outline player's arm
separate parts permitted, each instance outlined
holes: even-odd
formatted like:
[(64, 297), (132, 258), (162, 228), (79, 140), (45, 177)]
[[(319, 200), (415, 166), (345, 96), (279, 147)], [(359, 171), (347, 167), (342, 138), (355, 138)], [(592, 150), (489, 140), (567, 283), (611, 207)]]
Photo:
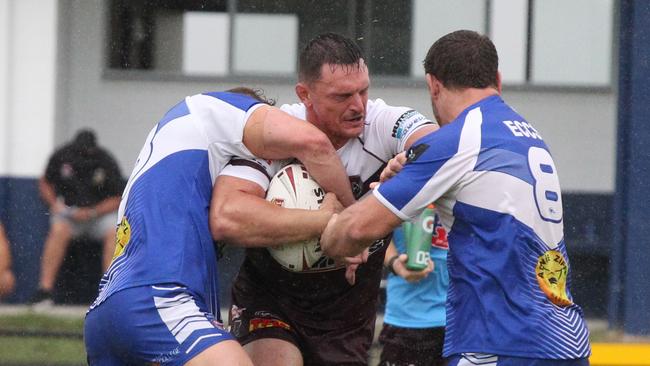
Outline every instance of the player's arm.
[(43, 201), (49, 206), (47, 207), (51, 207), (56, 203), (57, 199), (55, 191), (53, 185), (44, 177), (40, 177), (38, 182), (39, 192)]
[(213, 191), (210, 210), (210, 228), (214, 239), (242, 246), (269, 246), (312, 239), (319, 237), (331, 216), (342, 208), (334, 195), (327, 194), (319, 210), (292, 209), (280, 207), (266, 200), (264, 189), (257, 183), (244, 179), (227, 175), (221, 175), (217, 178)]
[(347, 207), (355, 201), (346, 172), (335, 150), (330, 141), (324, 133), (311, 124), (296, 118), (274, 107), (268, 106), (262, 106), (253, 112), (249, 118), (244, 129), (243, 141), (247, 148), (256, 156), (266, 159), (284, 159), (294, 157), (301, 161), (313, 177), (325, 191), (335, 193), (340, 202)]
[(402, 220), (386, 207), (373, 195), (367, 195), (364, 199), (348, 207), (339, 214), (332, 215), (321, 237), (320, 243), (325, 254), (332, 257), (341, 257), (358, 255), (374, 241), (385, 236), (395, 228), (401, 224)]
[(433, 132), (438, 131), (439, 127), (437, 123), (430, 123), (423, 125), (418, 128), (410, 135), (406, 141), (404, 146), (404, 150), (408, 150), (417, 140), (426, 135)]

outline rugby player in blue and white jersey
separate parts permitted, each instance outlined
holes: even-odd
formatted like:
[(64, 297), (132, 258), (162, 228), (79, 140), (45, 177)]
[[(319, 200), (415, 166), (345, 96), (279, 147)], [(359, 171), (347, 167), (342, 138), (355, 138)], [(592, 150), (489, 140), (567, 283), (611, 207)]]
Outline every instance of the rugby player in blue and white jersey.
[(563, 213), (560, 187), (555, 164), (541, 135), (529, 123), (502, 100), (497, 51), (490, 39), (471, 31), (457, 31), (444, 36), (432, 45), (425, 60), (425, 72), (434, 112), (442, 128), (416, 141), (406, 154), (391, 162), (383, 174), (383, 181), (370, 196), (332, 217), (321, 238), (322, 249), (330, 256), (346, 256), (358, 254), (375, 239), (384, 235), (405, 220), (417, 215), (433, 200), (444, 224), (449, 231), (449, 249), (448, 266), (450, 281), (447, 304), (447, 322), (444, 351), (452, 366), (461, 365), (533, 366), (548, 365), (589, 365), (590, 344), (581, 308), (573, 302), (568, 279), (570, 270), (563, 234)]
[[(98, 297), (91, 306), (86, 318), (84, 335), (89, 365), (142, 364), (173, 365), (253, 365), (242, 348), (221, 326), (218, 298), (218, 277), (215, 250), (208, 223), (209, 208), (215, 179), (232, 156), (272, 159), (295, 157), (303, 160), (319, 183), (338, 193), (341, 201), (350, 204), (354, 199), (343, 167), (332, 145), (324, 134), (316, 128), (269, 105), (254, 91), (240, 87), (232, 92), (205, 93), (187, 97), (171, 109), (150, 132), (140, 153), (122, 198), (118, 215), (117, 242), (113, 261), (101, 281)], [(283, 213), (304, 224), (292, 235), (303, 240), (317, 237), (331, 215), (341, 207), (333, 195), (329, 195), (319, 211), (289, 210)], [(247, 235), (245, 230), (238, 235)]]

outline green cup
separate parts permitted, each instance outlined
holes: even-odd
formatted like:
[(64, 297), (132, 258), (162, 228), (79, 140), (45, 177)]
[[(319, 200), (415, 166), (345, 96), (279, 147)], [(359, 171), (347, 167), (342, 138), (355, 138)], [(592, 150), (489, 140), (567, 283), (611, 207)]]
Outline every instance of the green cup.
[(404, 222), (403, 227), (408, 259), (407, 257), (406, 267), (410, 270), (417, 271), (424, 270), (428, 265), (430, 258), (430, 251), (432, 243), (432, 238), (435, 215), (434, 209), (429, 205), (416, 219), (409, 222)]

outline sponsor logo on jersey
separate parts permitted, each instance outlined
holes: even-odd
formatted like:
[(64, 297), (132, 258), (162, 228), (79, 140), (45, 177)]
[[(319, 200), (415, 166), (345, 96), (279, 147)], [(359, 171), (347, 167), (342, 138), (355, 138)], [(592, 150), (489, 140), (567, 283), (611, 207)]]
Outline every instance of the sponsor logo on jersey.
[(447, 233), (440, 221), (439, 215), (438, 217), (437, 213), (434, 217), (433, 225), (432, 238), (432, 246), (439, 249), (443, 249), (448, 250), (449, 248), (447, 237)]
[(276, 205), (276, 206), (283, 207), (284, 203), (284, 199), (283, 198), (279, 198), (276, 197), (272, 198), (270, 202)]
[(249, 323), (249, 333), (259, 329), (270, 328), (281, 328), (287, 330), (291, 330), (291, 326), (282, 320), (270, 318), (252, 318)]
[(356, 199), (360, 198), (363, 192), (363, 183), (359, 174), (354, 176), (349, 176), (349, 180), (351, 184), (352, 193)]
[(413, 146), (408, 150), (406, 154), (407, 158), (407, 163), (417, 160), (429, 147), (429, 145), (427, 144), (422, 143), (415, 146)]
[(557, 306), (564, 307), (572, 305), (572, 301), (568, 297), (566, 289), (566, 282), (568, 274), (568, 266), (566, 261), (561, 252), (554, 250), (549, 250), (539, 257), (537, 263), (535, 270), (538, 283), (541, 289), (550, 301)]
[(117, 228), (116, 233), (116, 244), (113, 259), (117, 258), (118, 256), (122, 255), (127, 244), (129, 243), (131, 235), (131, 228), (127, 218), (124, 216), (121, 221)]
[(60, 172), (59, 172), (61, 177), (65, 179), (73, 178), (74, 174), (74, 169), (70, 163), (65, 163), (61, 165)]
[(406, 135), (410, 130), (414, 126), (418, 123), (426, 119), (423, 115), (418, 112), (414, 110), (409, 110), (401, 115), (394, 125), (392, 131), (391, 136), (395, 138), (400, 139)]
[(106, 170), (102, 168), (98, 168), (94, 170), (93, 174), (92, 181), (95, 186), (100, 186), (104, 184), (106, 180), (107, 176)]
[(246, 311), (246, 308), (241, 308), (236, 305), (232, 305), (230, 312), (230, 322), (229, 320), (230, 325), (228, 331), (237, 337), (242, 336), (241, 332), (242, 318), (243, 312)]

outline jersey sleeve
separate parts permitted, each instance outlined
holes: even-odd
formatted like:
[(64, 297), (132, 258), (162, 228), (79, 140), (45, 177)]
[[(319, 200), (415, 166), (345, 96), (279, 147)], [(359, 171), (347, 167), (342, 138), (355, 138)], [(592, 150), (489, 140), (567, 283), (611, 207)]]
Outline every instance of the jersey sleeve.
[(233, 157), (219, 174), (220, 175), (230, 176), (247, 180), (258, 184), (264, 191), (268, 191), (269, 184), (271, 179), (283, 164), (280, 161), (264, 160), (256, 158), (254, 159), (247, 159), (239, 157)]
[[(461, 122), (454, 125), (449, 125), (421, 139), (407, 151), (407, 162), (398, 174), (380, 185), (373, 192), (374, 196), (386, 207), (403, 220), (408, 220), (417, 216), (426, 206), (443, 198), (447, 193), (452, 191), (458, 186), (466, 173), (473, 170), (480, 147), (480, 133), (476, 133), (473, 128), (463, 131)], [(439, 210), (453, 205), (447, 204), (436, 204)]]
[(381, 156), (389, 156), (391, 157), (404, 150), (405, 143), (414, 132), (419, 128), (425, 125), (434, 123), (417, 111), (407, 107), (401, 107), (389, 106), (382, 99), (368, 100), (366, 121), (370, 124), (365, 131), (366, 136), (364, 136), (365, 141), (375, 141), (378, 145), (372, 147), (373, 152)]
[(223, 92), (201, 94), (186, 98), (188, 108), (192, 115), (193, 121), (202, 132), (206, 139), (209, 159), (210, 174), (213, 182), (231, 158), (237, 156), (247, 159), (255, 158), (243, 142), (243, 136), (245, 124), (252, 113), (263, 104), (250, 97), (244, 96), (239, 94)]

